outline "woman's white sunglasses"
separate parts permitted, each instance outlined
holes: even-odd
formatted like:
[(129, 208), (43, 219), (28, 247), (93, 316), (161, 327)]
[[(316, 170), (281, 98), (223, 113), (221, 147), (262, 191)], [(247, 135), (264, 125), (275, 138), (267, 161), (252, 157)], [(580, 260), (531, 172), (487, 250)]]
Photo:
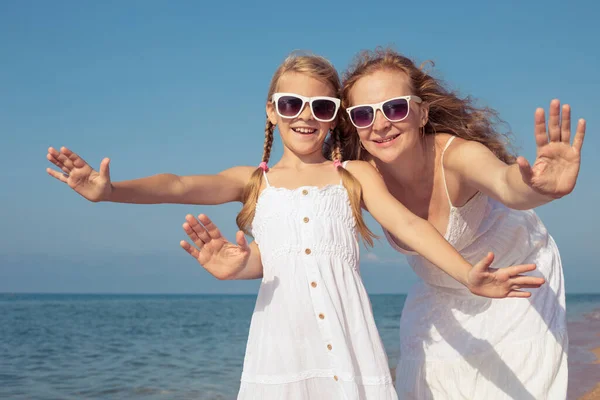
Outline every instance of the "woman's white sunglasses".
[(408, 117), (410, 110), (410, 100), (420, 104), (423, 100), (419, 97), (414, 95), (408, 95), (410, 96), (395, 97), (376, 104), (363, 104), (347, 108), (347, 112), (353, 125), (357, 128), (366, 128), (371, 126), (374, 122), (377, 110), (381, 110), (382, 114), (391, 122), (400, 122)]

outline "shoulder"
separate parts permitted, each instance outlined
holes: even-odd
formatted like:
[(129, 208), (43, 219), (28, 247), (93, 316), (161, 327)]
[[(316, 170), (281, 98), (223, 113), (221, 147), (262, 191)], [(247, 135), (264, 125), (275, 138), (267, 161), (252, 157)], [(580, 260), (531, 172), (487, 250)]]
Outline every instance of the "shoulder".
[(253, 173), (257, 170), (258, 166), (236, 166), (222, 171), (217, 175), (237, 181), (245, 185), (248, 181)]
[(379, 173), (377, 170), (370, 162), (358, 160), (345, 161), (345, 169), (353, 174), (358, 175), (368, 175), (372, 174), (379, 175)]
[[(436, 145), (440, 150), (443, 157), (443, 167), (448, 170), (453, 171), (459, 171), (466, 168), (478, 159), (496, 156), (483, 144), (472, 140), (468, 140), (448, 134), (440, 134), (436, 139)], [(447, 146), (449, 140), (453, 141)]]

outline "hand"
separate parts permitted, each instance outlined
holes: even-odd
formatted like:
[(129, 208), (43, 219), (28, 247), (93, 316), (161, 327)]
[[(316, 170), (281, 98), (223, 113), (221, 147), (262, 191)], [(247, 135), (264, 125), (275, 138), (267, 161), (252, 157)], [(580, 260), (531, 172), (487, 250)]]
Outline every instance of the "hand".
[(200, 214), (197, 219), (188, 214), (186, 217), (186, 221), (183, 225), (183, 229), (196, 246), (195, 248), (187, 242), (182, 240), (180, 243), (181, 247), (187, 252), (201, 265), (210, 273), (217, 278), (222, 280), (229, 279), (234, 279), (236, 274), (245, 268), (251, 253), (250, 248), (242, 231), (237, 231), (236, 238), (237, 245), (228, 242), (221, 234), (218, 228), (214, 224), (206, 215)]
[(553, 100), (550, 105), (550, 117), (548, 123), (548, 134), (546, 130), (545, 114), (543, 109), (537, 109), (535, 115), (535, 137), (537, 148), (537, 153), (533, 168), (524, 157), (518, 157), (517, 162), (524, 182), (537, 192), (554, 199), (562, 197), (572, 192), (576, 184), (581, 162), (581, 150), (585, 134), (586, 122), (582, 118), (578, 121), (576, 134), (572, 146), (570, 142), (571, 130), (570, 107), (566, 103), (562, 108), (562, 121), (560, 114), (560, 104), (559, 100)]
[(467, 285), (471, 292), (480, 296), (492, 298), (498, 298), (515, 297), (526, 298), (531, 296), (530, 292), (523, 291), (520, 289), (529, 288), (538, 288), (545, 283), (544, 279), (539, 277), (535, 277), (520, 275), (523, 273), (535, 270), (535, 264), (526, 264), (497, 269), (493, 268), (489, 268), (493, 261), (494, 257), (493, 253), (487, 253), (489, 254), (472, 268), (467, 277)]
[(95, 202), (108, 200), (112, 189), (109, 170), (109, 158), (104, 158), (101, 163), (99, 172), (95, 171), (91, 166), (75, 153), (64, 147), (61, 148), (60, 152), (51, 147), (48, 150), (47, 159), (64, 172), (62, 173), (47, 167), (47, 173), (51, 176), (66, 184), (79, 194), (88, 200)]

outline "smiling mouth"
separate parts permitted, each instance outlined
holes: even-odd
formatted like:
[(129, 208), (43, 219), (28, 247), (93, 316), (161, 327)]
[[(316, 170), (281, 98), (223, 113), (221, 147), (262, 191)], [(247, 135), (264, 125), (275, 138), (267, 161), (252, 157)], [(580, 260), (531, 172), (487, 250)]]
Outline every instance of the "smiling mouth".
[(293, 131), (297, 133), (307, 135), (312, 134), (317, 132), (317, 129), (309, 128), (292, 128)]
[(395, 139), (400, 136), (400, 134), (396, 134), (396, 135), (391, 136), (387, 138), (376, 140), (372, 140), (376, 143), (380, 144), (390, 142), (394, 140)]

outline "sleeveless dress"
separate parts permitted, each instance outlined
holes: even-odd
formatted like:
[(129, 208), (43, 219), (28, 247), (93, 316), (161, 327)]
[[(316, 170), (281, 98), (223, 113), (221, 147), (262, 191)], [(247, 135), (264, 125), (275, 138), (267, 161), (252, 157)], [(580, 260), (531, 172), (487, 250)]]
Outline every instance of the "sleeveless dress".
[(373, 318), (371, 305), (359, 273), (359, 247), (354, 219), (346, 190), (341, 183), (322, 187), (307, 186), (291, 189), (271, 187), (265, 174), (266, 185), (257, 202), (252, 232), (261, 252), (263, 267), (263, 276), (251, 322), (238, 399), (273, 400), (396, 400), (397, 396), (392, 381), (387, 357)]
[[(567, 361), (568, 339), (566, 327), (565, 300), (562, 266), (557, 245), (533, 210), (521, 211), (511, 209), (479, 192), (462, 207), (454, 207), (450, 202), (450, 214), (445, 238), (471, 263), (478, 262), (489, 251), (495, 252), (494, 268), (535, 262), (537, 269), (528, 275), (543, 276), (547, 281), (540, 289), (531, 289), (531, 298), (489, 299), (473, 295), (462, 285), (420, 256), (400, 248), (389, 233), (385, 232), (389, 242), (396, 250), (406, 254), (410, 265), (422, 280), (409, 293), (401, 316), (400, 329), (400, 356), (396, 371), (396, 387), (399, 399), (441, 399), (446, 400), (463, 399), (476, 400), (480, 399), (555, 400), (565, 399), (567, 390)], [(442, 173), (446, 186), (442, 152)], [(445, 146), (444, 152), (452, 141), (453, 136)]]

